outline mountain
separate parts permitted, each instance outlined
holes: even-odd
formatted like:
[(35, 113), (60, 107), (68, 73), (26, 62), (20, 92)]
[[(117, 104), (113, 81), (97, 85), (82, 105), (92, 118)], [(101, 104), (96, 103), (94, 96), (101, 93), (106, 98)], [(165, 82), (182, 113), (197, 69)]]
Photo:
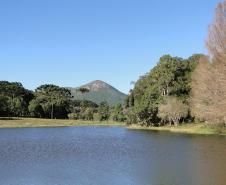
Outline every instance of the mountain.
[[(68, 88), (71, 92), (72, 96), (74, 96), (74, 99), (78, 99), (81, 100), (83, 99), (92, 101), (98, 104), (104, 101), (107, 101), (109, 105), (113, 106), (119, 103), (123, 104), (125, 99), (126, 95), (110, 85), (102, 81), (98, 80), (94, 81), (76, 88)], [(85, 88), (89, 90), (89, 92), (87, 93), (81, 94), (83, 93), (76, 91), (80, 88)]]

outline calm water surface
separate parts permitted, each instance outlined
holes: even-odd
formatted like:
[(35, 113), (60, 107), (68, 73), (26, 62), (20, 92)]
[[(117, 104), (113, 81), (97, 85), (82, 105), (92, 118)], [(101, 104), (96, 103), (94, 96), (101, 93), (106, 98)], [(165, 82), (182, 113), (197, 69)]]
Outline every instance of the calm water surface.
[(182, 135), (143, 131), (133, 131), (118, 127), (67, 127), (65, 128), (36, 128), (14, 129), (0, 129), (0, 185), (226, 185), (226, 137)]

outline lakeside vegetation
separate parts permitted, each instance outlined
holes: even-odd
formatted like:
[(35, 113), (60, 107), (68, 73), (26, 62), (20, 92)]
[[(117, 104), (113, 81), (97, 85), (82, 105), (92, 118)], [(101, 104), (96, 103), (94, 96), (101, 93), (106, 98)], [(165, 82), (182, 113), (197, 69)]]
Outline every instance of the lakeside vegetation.
[[(25, 89), (21, 83), (16, 82), (0, 81), (0, 117), (30, 117), (34, 118), (57, 119), (68, 119), (90, 121), (126, 121), (123, 112), (123, 107), (120, 103), (112, 107), (105, 101), (98, 104), (88, 100), (74, 100), (69, 90), (55, 85), (49, 84), (42, 85), (36, 88), (34, 92), (29, 90)], [(85, 93), (89, 91), (86, 89), (82, 88), (77, 90)]]
[(226, 1), (223, 2), (218, 4), (215, 12), (215, 16), (213, 21), (209, 27), (208, 37), (206, 41), (206, 45), (209, 53), (208, 55), (198, 54), (192, 56), (187, 59), (183, 59), (179, 57), (174, 57), (167, 55), (161, 57), (157, 65), (148, 73), (143, 76), (135, 83), (135, 87), (131, 91), (126, 101), (126, 105), (129, 119), (126, 120), (131, 124), (136, 124), (140, 127), (144, 126), (148, 127), (152, 126), (151, 129), (164, 130), (184, 130), (180, 128), (172, 128), (169, 126), (173, 125), (176, 127), (196, 127), (194, 123), (198, 121), (202, 125), (208, 125), (208, 128), (202, 126), (198, 129), (203, 129), (203, 133), (206, 129), (213, 128), (211, 132), (215, 133), (215, 129), (219, 130), (219, 132), (224, 132), (226, 125), (226, 55)]
[(168, 125), (160, 127), (156, 127), (150, 126), (149, 127), (136, 124), (128, 125), (127, 124), (122, 122), (108, 121), (89, 121), (79, 120), (57, 119), (53, 119), (31, 118), (21, 118), (16, 117), (12, 118), (0, 118), (0, 128), (29, 128), (38, 127), (36, 128), (43, 127), (60, 127), (81, 126), (105, 126), (109, 127), (114, 126), (121, 126), (127, 128), (125, 129), (137, 130), (158, 131), (163, 131), (177, 133), (195, 134), (204, 135), (226, 135), (226, 128), (224, 127), (217, 126), (211, 125), (213, 126), (202, 124), (203, 123), (191, 124), (186, 124), (175, 127)]
[[(202, 133), (225, 133), (226, 123), (226, 58), (226, 0), (217, 6), (214, 20), (209, 29), (209, 34), (206, 44), (210, 55), (199, 54), (195, 54), (185, 59), (169, 55), (165, 55), (160, 58), (156, 66), (138, 80), (126, 98), (125, 103), (112, 106), (105, 101), (98, 104), (85, 99), (79, 100), (74, 100), (70, 90), (51, 84), (42, 85), (38, 87), (33, 91), (25, 89), (21, 83), (15, 82), (0, 81), (0, 117), (17, 117), (46, 118), (44, 119), (29, 119), (7, 120), (1, 120), (2, 125), (15, 126), (46, 126), (50, 125), (55, 126), (71, 126), (81, 122), (89, 124), (110, 124), (116, 122), (122, 124), (127, 123), (132, 128), (136, 128), (156, 130), (163, 130), (183, 132)], [(90, 90), (83, 87), (75, 90), (84, 95)], [(197, 126), (196, 122), (200, 123)]]
[(143, 130), (158, 131), (162, 131), (176, 133), (192, 134), (203, 135), (226, 135), (226, 127), (212, 125), (212, 126), (208, 124), (206, 125), (202, 123), (198, 123), (194, 124), (184, 124), (177, 127), (173, 127), (169, 125), (167, 125), (159, 127), (155, 127), (151, 126), (147, 127), (148, 126), (143, 126), (135, 124), (130, 125), (127, 127), (128, 129), (137, 130)]
[(198, 64), (200, 58), (205, 56), (201, 54), (197, 54), (192, 56), (187, 59), (183, 59), (178, 57), (174, 57), (167, 55), (161, 57), (156, 67), (153, 68), (150, 72), (143, 76), (135, 83), (135, 87), (130, 93), (126, 101), (126, 107), (128, 111), (128, 122), (132, 124), (136, 123), (141, 125), (150, 126), (162, 126), (169, 123), (176, 126), (183, 122), (193, 122), (194, 119), (190, 113), (189, 108), (190, 110), (189, 103), (192, 94), (191, 79), (192, 73)]

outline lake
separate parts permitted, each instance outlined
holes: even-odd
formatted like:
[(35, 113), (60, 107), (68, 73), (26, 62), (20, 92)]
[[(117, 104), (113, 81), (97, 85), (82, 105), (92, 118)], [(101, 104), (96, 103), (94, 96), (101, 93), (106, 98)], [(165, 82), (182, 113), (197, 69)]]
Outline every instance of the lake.
[(226, 137), (222, 136), (205, 136), (174, 134), (160, 132), (128, 130), (122, 127), (99, 127), (86, 126), (82, 127), (42, 128), (0, 129), (0, 184), (3, 185), (226, 185)]

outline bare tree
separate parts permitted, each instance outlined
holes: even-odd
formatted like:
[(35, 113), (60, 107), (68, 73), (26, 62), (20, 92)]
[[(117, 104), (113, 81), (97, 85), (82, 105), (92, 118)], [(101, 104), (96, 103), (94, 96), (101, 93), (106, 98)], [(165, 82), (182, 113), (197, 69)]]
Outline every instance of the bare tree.
[(184, 103), (180, 101), (175, 97), (167, 97), (166, 102), (165, 104), (161, 104), (159, 107), (159, 111), (158, 115), (161, 119), (170, 123), (170, 126), (173, 122), (175, 126), (178, 126), (180, 121), (182, 117), (183, 118), (187, 117), (188, 113), (188, 106), (184, 104)]
[(218, 4), (215, 11), (215, 15), (213, 23), (209, 26), (209, 32), (208, 37), (206, 43), (207, 48), (212, 59), (216, 62), (224, 63), (226, 66), (226, 0), (224, 0), (224, 2)]
[(213, 23), (209, 27), (209, 34), (206, 43), (209, 53), (210, 57), (205, 57), (201, 59), (199, 64), (193, 74), (192, 79), (192, 102), (191, 100), (192, 108), (192, 113), (197, 117), (204, 121), (212, 123), (224, 123), (226, 120), (226, 1), (222, 2), (224, 3), (219, 3), (216, 9), (215, 17)]

